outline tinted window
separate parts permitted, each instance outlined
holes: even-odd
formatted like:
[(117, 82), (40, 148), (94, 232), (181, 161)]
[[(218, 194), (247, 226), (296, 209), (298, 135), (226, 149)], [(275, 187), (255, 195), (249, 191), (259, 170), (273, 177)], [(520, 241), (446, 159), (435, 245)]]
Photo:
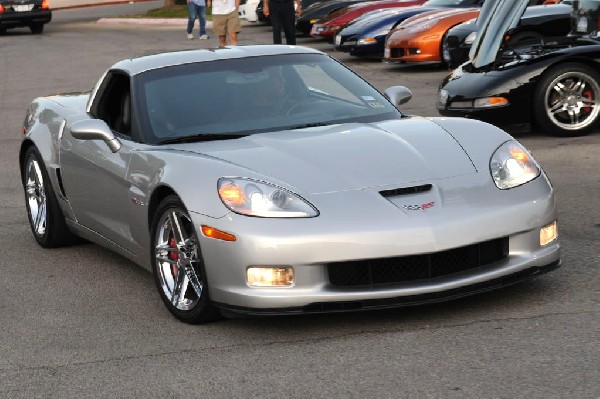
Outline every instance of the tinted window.
[(138, 77), (135, 84), (137, 102), (146, 139), (151, 143), (156, 143), (172, 138), (201, 134), (252, 134), (296, 127), (308, 124), (332, 124), (346, 122), (371, 122), (400, 117), (400, 113), (377, 91), (345, 67), (325, 55), (292, 54), (206, 62), (177, 66), (146, 72)]

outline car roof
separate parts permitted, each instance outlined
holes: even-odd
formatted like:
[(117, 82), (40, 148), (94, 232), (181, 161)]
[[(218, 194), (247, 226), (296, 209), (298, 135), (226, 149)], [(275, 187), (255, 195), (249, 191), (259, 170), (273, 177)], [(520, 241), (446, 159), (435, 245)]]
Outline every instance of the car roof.
[(288, 54), (325, 54), (317, 50), (300, 46), (274, 45), (253, 45), (249, 46), (236, 46), (208, 49), (201, 49), (161, 53), (123, 60), (113, 65), (110, 69), (116, 69), (124, 71), (133, 76), (142, 73), (146, 71), (179, 65), (220, 60)]

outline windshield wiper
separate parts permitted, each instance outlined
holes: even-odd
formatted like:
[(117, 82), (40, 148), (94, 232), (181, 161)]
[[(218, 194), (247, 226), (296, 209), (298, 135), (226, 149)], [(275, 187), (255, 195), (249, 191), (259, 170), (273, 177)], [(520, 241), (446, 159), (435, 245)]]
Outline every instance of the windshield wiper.
[(292, 126), (287, 129), (291, 130), (300, 129), (306, 128), (317, 127), (327, 126), (331, 125), (331, 123), (319, 122), (314, 122), (316, 123), (311, 123), (296, 125)]
[(195, 134), (195, 135), (176, 137), (169, 138), (158, 142), (159, 145), (164, 144), (186, 143), (193, 142), (213, 141), (235, 139), (236, 139), (248, 136), (241, 134)]

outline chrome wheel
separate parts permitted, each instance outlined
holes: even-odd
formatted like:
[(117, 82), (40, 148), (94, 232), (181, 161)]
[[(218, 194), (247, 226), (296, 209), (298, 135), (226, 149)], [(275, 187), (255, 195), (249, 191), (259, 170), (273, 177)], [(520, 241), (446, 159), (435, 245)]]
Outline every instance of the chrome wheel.
[(29, 157), (26, 166), (26, 177), (25, 187), (27, 206), (28, 211), (33, 230), (36, 235), (42, 236), (46, 233), (47, 215), (47, 200), (43, 175), (38, 161), (33, 157)]
[(578, 130), (583, 129), (595, 122), (600, 112), (600, 87), (597, 81), (585, 73), (578, 71), (573, 71), (560, 74), (550, 82), (546, 89), (544, 99), (545, 110), (548, 117), (553, 124), (562, 129), (567, 130)]
[(157, 224), (154, 251), (158, 281), (165, 297), (175, 309), (182, 311), (188, 311), (196, 307), (202, 297), (205, 285), (199, 268), (199, 250), (196, 235), (190, 218), (184, 211), (178, 208), (169, 208), (161, 216)]

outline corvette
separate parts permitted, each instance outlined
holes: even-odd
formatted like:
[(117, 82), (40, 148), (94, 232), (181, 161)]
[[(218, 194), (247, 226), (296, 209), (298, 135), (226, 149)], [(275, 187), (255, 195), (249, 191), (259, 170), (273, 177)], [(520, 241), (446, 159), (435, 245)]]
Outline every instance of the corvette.
[(554, 191), (543, 170), (522, 145), (496, 126), (459, 118), (425, 118), (403, 115), (397, 108), (412, 97), (408, 88), (392, 86), (383, 95), (337, 61), (318, 51), (297, 46), (249, 46), (157, 54), (121, 61), (109, 68), (91, 91), (35, 98), (26, 113), (19, 159), (28, 217), (34, 239), (43, 247), (65, 246), (81, 237), (115, 251), (152, 272), (161, 299), (176, 318), (187, 323), (209, 322), (228, 312), (269, 315), (352, 311), (403, 306), (446, 300), (502, 287), (555, 269), (561, 264)]
[(600, 25), (600, 2), (596, 0), (576, 1), (572, 3), (571, 32), (565, 37), (556, 23), (552, 31), (559, 37), (542, 37), (538, 35), (525, 40), (511, 40), (512, 32), (518, 32), (518, 24), (528, 5), (528, 0), (508, 0), (494, 3), (491, 11), (480, 23), (479, 32), (469, 51), (469, 61), (461, 65), (443, 80), (439, 88), (437, 108), (441, 115), (470, 117), (499, 125), (528, 124), (549, 134), (561, 137), (581, 136), (594, 132), (600, 123), (600, 37), (597, 32)]

